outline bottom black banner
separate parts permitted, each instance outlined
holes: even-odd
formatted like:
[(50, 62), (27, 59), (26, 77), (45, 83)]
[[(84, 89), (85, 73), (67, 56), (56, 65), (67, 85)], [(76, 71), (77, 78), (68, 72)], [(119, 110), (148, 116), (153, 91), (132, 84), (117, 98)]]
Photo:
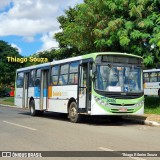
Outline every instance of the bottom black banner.
[(0, 157), (21, 157), (19, 158), (28, 157), (63, 157), (160, 157), (160, 151), (0, 151)]

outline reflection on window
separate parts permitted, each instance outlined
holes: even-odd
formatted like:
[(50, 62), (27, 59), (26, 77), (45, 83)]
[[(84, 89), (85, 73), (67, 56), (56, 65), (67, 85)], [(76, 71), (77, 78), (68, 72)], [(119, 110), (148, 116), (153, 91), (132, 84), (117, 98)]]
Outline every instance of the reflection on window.
[(62, 65), (60, 69), (60, 73), (59, 80), (58, 84), (61, 85), (66, 85), (68, 82), (68, 74), (69, 64), (64, 64), (66, 65)]
[(52, 83), (53, 85), (57, 85), (58, 80), (58, 76), (52, 76)]
[(150, 72), (150, 82), (157, 82), (157, 73), (156, 72), (152, 72), (151, 74)]
[(35, 70), (32, 70), (30, 73), (29, 86), (29, 87), (33, 87), (34, 86), (35, 76)]
[(157, 75), (158, 77), (158, 82), (160, 82), (160, 73), (159, 71)]
[(144, 82), (149, 82), (149, 73), (145, 73), (143, 74), (144, 76)]
[(79, 62), (73, 62), (75, 63), (71, 63), (70, 66), (70, 73), (73, 73), (78, 72), (78, 68)]
[(36, 72), (36, 77), (40, 77), (41, 73), (41, 69), (38, 69)]
[(78, 73), (72, 73), (74, 74), (70, 74), (69, 79), (69, 84), (77, 84), (78, 82)]
[(23, 88), (24, 80), (24, 74), (25, 73), (21, 72), (17, 74), (17, 79), (16, 84), (17, 88)]
[(69, 84), (78, 84), (78, 68), (79, 62), (73, 62), (70, 64), (69, 77)]
[(132, 67), (108, 66), (104, 66), (98, 65), (97, 67), (97, 71), (95, 87), (98, 90), (113, 92), (142, 92), (142, 82), (141, 69), (137, 67)]
[(58, 64), (57, 66), (52, 67), (52, 72), (51, 83), (52, 81), (51, 85), (57, 85), (58, 81), (59, 68)]
[(59, 80), (59, 85), (66, 85), (68, 81), (68, 74), (66, 75), (60, 75)]
[(52, 67), (52, 75), (58, 75), (59, 67), (60, 66), (56, 66)]
[(60, 74), (68, 74), (68, 72), (69, 64), (64, 64), (66, 65), (62, 65), (60, 70)]
[(40, 79), (41, 73), (41, 69), (38, 69), (36, 72), (35, 87), (40, 87)]

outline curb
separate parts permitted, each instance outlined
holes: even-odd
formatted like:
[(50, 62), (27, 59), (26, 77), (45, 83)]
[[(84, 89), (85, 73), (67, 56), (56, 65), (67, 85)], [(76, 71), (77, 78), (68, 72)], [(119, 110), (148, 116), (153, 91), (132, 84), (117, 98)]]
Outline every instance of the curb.
[(144, 120), (136, 119), (135, 117), (135, 119), (127, 117), (124, 117), (122, 118), (128, 120), (142, 124), (144, 124), (150, 126), (160, 126), (160, 124), (158, 122), (149, 120)]
[(160, 124), (159, 123), (155, 121), (146, 120), (145, 119), (144, 124), (152, 126), (160, 126)]
[(18, 107), (11, 105), (0, 104), (0, 106), (8, 107), (17, 108), (18, 108)]

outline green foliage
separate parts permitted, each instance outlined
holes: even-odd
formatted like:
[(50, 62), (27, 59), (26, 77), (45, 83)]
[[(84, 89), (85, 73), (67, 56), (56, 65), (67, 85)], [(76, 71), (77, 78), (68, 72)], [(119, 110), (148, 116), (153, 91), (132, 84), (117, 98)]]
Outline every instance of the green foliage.
[[(149, 1), (151, 0), (129, 0), (131, 1), (125, 0), (84, 0), (84, 3), (76, 6), (65, 11), (65, 15), (58, 17), (59, 24), (62, 31), (55, 35), (56, 40), (60, 43), (60, 49), (64, 49), (68, 50), (68, 46), (73, 49), (71, 52), (75, 52), (78, 54), (86, 54), (90, 52), (103, 51), (111, 51), (126, 52), (138, 55), (144, 57), (144, 62), (146, 66), (151, 67), (155, 66), (156, 63), (159, 62), (160, 40), (160, 10), (159, 12), (160, 0)], [(66, 53), (72, 56), (72, 53)]]
[(0, 99), (0, 104), (9, 105), (14, 106), (14, 97), (8, 97), (4, 99)]
[(152, 114), (160, 114), (160, 98), (158, 97), (145, 97), (145, 104), (144, 102), (145, 113)]
[(17, 49), (12, 47), (7, 43), (3, 41), (0, 41), (0, 86), (5, 85), (14, 85), (15, 76), (15, 72), (17, 68), (23, 67), (23, 64), (19, 63), (14, 63), (13, 61), (13, 63), (8, 61), (7, 57), (13, 57), (22, 58), (21, 54), (20, 56)]

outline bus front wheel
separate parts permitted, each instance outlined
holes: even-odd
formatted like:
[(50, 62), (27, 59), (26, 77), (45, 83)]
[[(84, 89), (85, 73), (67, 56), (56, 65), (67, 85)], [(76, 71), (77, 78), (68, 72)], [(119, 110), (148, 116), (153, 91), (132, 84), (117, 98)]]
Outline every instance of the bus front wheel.
[(69, 117), (70, 121), (74, 123), (78, 123), (80, 120), (80, 116), (77, 112), (77, 104), (74, 102), (72, 102), (69, 107)]

